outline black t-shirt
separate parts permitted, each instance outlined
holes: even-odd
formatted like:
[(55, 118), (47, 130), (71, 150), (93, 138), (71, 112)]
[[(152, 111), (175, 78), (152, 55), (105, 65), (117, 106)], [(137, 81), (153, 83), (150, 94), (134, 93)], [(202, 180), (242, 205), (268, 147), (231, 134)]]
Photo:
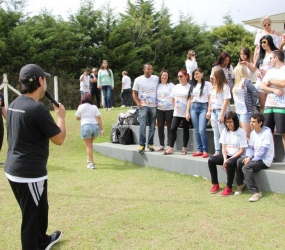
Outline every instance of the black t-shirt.
[(50, 113), (44, 105), (25, 95), (21, 95), (9, 105), (7, 112), (7, 117), (6, 121), (7, 127), (7, 133), (8, 147), (7, 158), (5, 166), (5, 172), (13, 176), (28, 178), (39, 178), (47, 175), (47, 171), (46, 166), (49, 153), (49, 138), (50, 138), (56, 135), (61, 131), (54, 121)]
[(91, 74), (90, 75), (90, 89), (92, 90), (96, 90), (97, 88), (97, 82), (93, 83), (92, 81), (91, 83), (91, 79), (95, 79), (93, 78), (98, 79), (98, 75), (94, 75), (93, 73)]

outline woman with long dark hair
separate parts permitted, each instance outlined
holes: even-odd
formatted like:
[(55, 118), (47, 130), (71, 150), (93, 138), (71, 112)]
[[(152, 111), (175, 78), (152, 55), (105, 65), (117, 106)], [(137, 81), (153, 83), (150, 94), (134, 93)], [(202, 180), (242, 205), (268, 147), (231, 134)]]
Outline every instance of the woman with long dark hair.
[(190, 122), (190, 116), (191, 118), (194, 129), (198, 151), (192, 155), (195, 156), (201, 156), (204, 158), (208, 158), (208, 137), (206, 132), (207, 122), (210, 117), (211, 112), (210, 109), (210, 96), (212, 87), (211, 83), (204, 80), (204, 75), (203, 71), (199, 68), (193, 71), (192, 82), (189, 92), (187, 105), (186, 116), (186, 120)]
[(222, 52), (219, 57), (217, 61), (211, 66), (213, 66), (211, 71), (210, 80), (213, 85), (213, 79), (214, 71), (218, 69), (222, 69), (224, 73), (230, 87), (232, 89), (234, 84), (233, 79), (234, 79), (234, 75), (233, 68), (231, 64), (231, 59), (230, 55), (226, 52)]
[(174, 87), (174, 84), (170, 82), (169, 72), (166, 70), (164, 70), (160, 72), (159, 79), (159, 83), (157, 87), (157, 114), (156, 112), (157, 118), (158, 134), (160, 145), (160, 147), (156, 151), (160, 151), (164, 150), (165, 145), (165, 141), (164, 126), (166, 122), (167, 130), (167, 146), (169, 146), (170, 133), (170, 129), (173, 116), (173, 111), (174, 107), (173, 106), (172, 99), (170, 95)]
[(245, 65), (247, 68), (248, 73), (249, 77), (249, 79), (253, 82), (257, 81), (256, 80), (256, 76), (253, 62), (250, 49), (247, 47), (242, 47), (239, 54), (239, 62), (241, 65)]
[(225, 116), (225, 127), (221, 135), (220, 139), (220, 143), (222, 143), (222, 156), (221, 154), (209, 157), (208, 161), (208, 165), (211, 176), (212, 185), (213, 185), (210, 191), (212, 194), (216, 193), (220, 190), (218, 179), (217, 165), (221, 165), (227, 174), (227, 183), (225, 189), (222, 191), (221, 196), (228, 196), (232, 194), (232, 186), (235, 174), (236, 165), (239, 158), (245, 154), (245, 148), (247, 148), (247, 143), (246, 134), (244, 130), (239, 127), (239, 122), (237, 114), (232, 111), (228, 111)]
[(261, 37), (260, 42), (260, 48), (258, 57), (256, 62), (254, 66), (253, 66), (249, 64), (248, 66), (252, 71), (254, 70), (258, 70), (257, 73), (256, 89), (258, 90), (259, 94), (259, 98), (260, 112), (263, 113), (264, 109), (265, 102), (267, 94), (267, 93), (263, 91), (260, 89), (260, 85), (264, 76), (269, 69), (272, 69), (272, 66), (270, 60), (271, 53), (275, 50), (279, 49), (274, 45), (272, 36), (270, 35), (265, 35)]
[(178, 72), (178, 76), (179, 84), (175, 85), (170, 95), (171, 96), (174, 107), (173, 117), (170, 130), (170, 134), (169, 147), (163, 154), (164, 155), (174, 154), (174, 144), (176, 140), (177, 136), (177, 130), (182, 120), (183, 122), (183, 146), (181, 152), (182, 156), (187, 154), (187, 146), (189, 139), (189, 123), (186, 119), (187, 98), (190, 87), (189, 80), (189, 76), (185, 70), (181, 70)]
[(104, 96), (105, 110), (106, 110), (110, 111), (112, 106), (112, 90), (114, 87), (114, 82), (113, 73), (111, 69), (110, 70), (108, 62), (107, 60), (103, 60), (99, 71), (98, 74), (98, 79), (97, 84), (98, 82), (98, 88), (102, 89), (103, 95)]
[(92, 95), (89, 93), (84, 93), (82, 97), (81, 96), (81, 101), (79, 106), (75, 114), (77, 120), (80, 120), (81, 124), (81, 137), (84, 141), (87, 153), (87, 161), (88, 163), (87, 168), (91, 169), (95, 169), (95, 164), (93, 160), (93, 142), (96, 137), (101, 133), (101, 135), (104, 135), (103, 125), (101, 120), (100, 113), (97, 107), (94, 103)]

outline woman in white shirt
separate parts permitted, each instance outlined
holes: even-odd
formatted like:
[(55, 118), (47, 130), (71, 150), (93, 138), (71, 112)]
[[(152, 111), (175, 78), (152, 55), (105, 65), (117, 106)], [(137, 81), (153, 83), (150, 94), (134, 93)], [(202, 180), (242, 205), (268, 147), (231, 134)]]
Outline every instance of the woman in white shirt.
[(261, 24), (263, 28), (263, 30), (259, 31), (256, 35), (254, 42), (255, 48), (254, 52), (254, 56), (253, 60), (255, 63), (259, 55), (260, 47), (260, 39), (265, 35), (270, 35), (272, 38), (273, 42), (275, 45), (275, 47), (279, 48), (281, 40), (280, 39), (279, 32), (271, 29), (271, 21), (272, 23), (270, 16), (267, 15), (261, 18)]
[(211, 71), (210, 80), (213, 85), (213, 77), (214, 71), (221, 68), (224, 72), (226, 78), (231, 89), (232, 89), (234, 85), (233, 78), (234, 80), (234, 75), (233, 68), (231, 64), (231, 59), (230, 55), (226, 52), (222, 52), (219, 57), (217, 61), (211, 66), (213, 66)]
[(237, 114), (234, 112), (230, 111), (225, 114), (225, 126), (226, 126), (222, 132), (220, 139), (220, 143), (222, 143), (222, 156), (221, 154), (209, 157), (208, 161), (208, 165), (211, 176), (212, 185), (213, 185), (210, 191), (212, 194), (216, 193), (220, 190), (218, 179), (217, 165), (221, 165), (227, 174), (227, 183), (225, 189), (222, 191), (221, 196), (228, 196), (232, 194), (232, 186), (235, 174), (235, 170), (237, 165), (237, 160), (245, 154), (245, 148), (247, 148), (247, 140), (245, 131), (239, 127), (239, 122)]
[(213, 79), (213, 86), (211, 90), (211, 123), (213, 131), (214, 137), (215, 154), (214, 155), (220, 154), (220, 145), (219, 141), (222, 130), (225, 128), (224, 121), (224, 117), (225, 113), (229, 110), (229, 105), (231, 97), (231, 95), (230, 88), (225, 77), (224, 73), (222, 69), (219, 69), (214, 72)]
[(187, 154), (187, 146), (189, 139), (189, 123), (186, 119), (186, 114), (187, 100), (188, 94), (190, 87), (189, 80), (189, 76), (185, 70), (180, 70), (178, 73), (179, 84), (175, 85), (170, 95), (171, 96), (174, 107), (173, 117), (170, 130), (170, 134), (169, 147), (163, 154), (164, 155), (174, 154), (174, 144), (176, 140), (177, 136), (177, 131), (182, 120), (183, 122), (183, 146), (181, 152), (182, 156)]
[(192, 83), (189, 92), (187, 105), (186, 116), (186, 120), (190, 122), (190, 116), (191, 118), (194, 129), (198, 151), (192, 155), (194, 156), (201, 156), (204, 158), (208, 158), (208, 137), (206, 131), (208, 119), (210, 118), (210, 98), (211, 90), (212, 86), (210, 82), (204, 80), (204, 75), (202, 70), (199, 68), (193, 71), (193, 75), (194, 79), (192, 79)]
[(158, 135), (160, 143), (160, 147), (156, 151), (160, 151), (164, 150), (165, 145), (165, 141), (164, 126), (166, 122), (167, 130), (167, 146), (169, 146), (170, 130), (172, 120), (173, 116), (173, 111), (174, 107), (170, 95), (174, 87), (174, 84), (170, 82), (169, 72), (166, 70), (162, 70), (159, 76), (159, 83), (157, 87), (157, 110), (156, 115), (157, 117)]
[(250, 126), (250, 122), (251, 116), (254, 113), (259, 95), (257, 90), (252, 83), (249, 78), (248, 71), (246, 66), (239, 63), (234, 69), (235, 75), (235, 84), (233, 90), (232, 89), (235, 107), (235, 111), (237, 114), (240, 122), (240, 126), (246, 131), (247, 138), (249, 138), (251, 130)]
[(248, 72), (249, 78), (252, 82), (256, 82), (256, 76), (254, 67), (251, 55), (251, 52), (249, 48), (247, 47), (242, 47), (240, 51), (239, 63), (242, 65), (243, 65), (247, 66), (247, 70)]
[(95, 169), (95, 164), (93, 160), (93, 142), (96, 137), (98, 137), (98, 136), (100, 132), (103, 137), (104, 133), (102, 122), (100, 115), (100, 113), (96, 105), (94, 105), (93, 98), (91, 94), (89, 93), (84, 93), (82, 97), (81, 96), (81, 101), (79, 106), (75, 114), (77, 120), (80, 120), (81, 124), (81, 137), (84, 141), (88, 157), (87, 160), (88, 163), (87, 168), (91, 169)]
[(192, 78), (192, 74), (194, 70), (198, 68), (197, 61), (196, 63), (195, 51), (193, 50), (189, 50), (187, 54), (187, 57), (185, 63), (187, 73), (188, 73), (191, 81)]

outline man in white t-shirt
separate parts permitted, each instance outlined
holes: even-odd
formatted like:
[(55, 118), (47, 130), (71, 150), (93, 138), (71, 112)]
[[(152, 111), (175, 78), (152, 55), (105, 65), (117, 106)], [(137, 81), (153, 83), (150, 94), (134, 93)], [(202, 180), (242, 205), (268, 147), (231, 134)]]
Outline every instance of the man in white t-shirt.
[(157, 106), (157, 87), (159, 80), (159, 76), (152, 75), (153, 69), (151, 64), (145, 64), (143, 69), (144, 75), (137, 77), (134, 82), (133, 91), (132, 96), (139, 109), (140, 128), (139, 133), (139, 142), (140, 146), (138, 152), (143, 154), (145, 150), (146, 138), (146, 125), (148, 120), (149, 131), (148, 136), (148, 143), (147, 143), (149, 151), (154, 151), (153, 145), (153, 141), (155, 129), (156, 114)]
[[(131, 86), (131, 80), (129, 76), (127, 71), (123, 71), (122, 74), (122, 87), (120, 97), (122, 102), (122, 106), (121, 107), (131, 106), (131, 91), (132, 93)], [(127, 102), (124, 101), (124, 98), (127, 97)]]
[(253, 130), (250, 135), (250, 141), (248, 147), (246, 151), (246, 157), (242, 158), (237, 161), (236, 176), (237, 184), (238, 186), (235, 195), (243, 194), (241, 193), (245, 185), (242, 180), (244, 179), (248, 189), (253, 194), (249, 201), (253, 202), (257, 201), (262, 197), (262, 193), (260, 193), (255, 181), (254, 173), (263, 169), (268, 169), (271, 165), (273, 160), (274, 154), (274, 146), (273, 137), (270, 128), (263, 126), (264, 120), (264, 116), (260, 113), (256, 113), (251, 116), (250, 126)]
[(270, 58), (271, 63), (274, 68), (267, 71), (262, 81), (261, 85), (261, 89), (268, 92), (266, 99), (265, 105), (264, 116), (265, 118), (264, 125), (271, 129), (272, 133), (274, 132), (274, 127), (276, 126), (277, 133), (282, 134), (282, 140), (284, 149), (285, 151), (285, 74), (284, 53), (278, 50), (274, 50)]

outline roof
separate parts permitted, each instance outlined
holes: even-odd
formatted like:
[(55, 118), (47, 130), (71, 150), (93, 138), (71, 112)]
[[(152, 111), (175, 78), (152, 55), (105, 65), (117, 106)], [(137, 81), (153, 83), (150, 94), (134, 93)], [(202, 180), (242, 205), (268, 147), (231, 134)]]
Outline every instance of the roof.
[[(284, 33), (284, 28), (285, 16), (285, 12), (277, 14), (274, 15), (270, 15), (271, 21), (272, 21), (271, 26), (272, 30), (276, 30), (277, 31), (281, 34)], [(244, 21), (242, 21), (244, 24), (249, 25), (256, 28), (260, 29), (264, 29), (263, 28), (260, 22), (263, 16), (258, 18)]]

